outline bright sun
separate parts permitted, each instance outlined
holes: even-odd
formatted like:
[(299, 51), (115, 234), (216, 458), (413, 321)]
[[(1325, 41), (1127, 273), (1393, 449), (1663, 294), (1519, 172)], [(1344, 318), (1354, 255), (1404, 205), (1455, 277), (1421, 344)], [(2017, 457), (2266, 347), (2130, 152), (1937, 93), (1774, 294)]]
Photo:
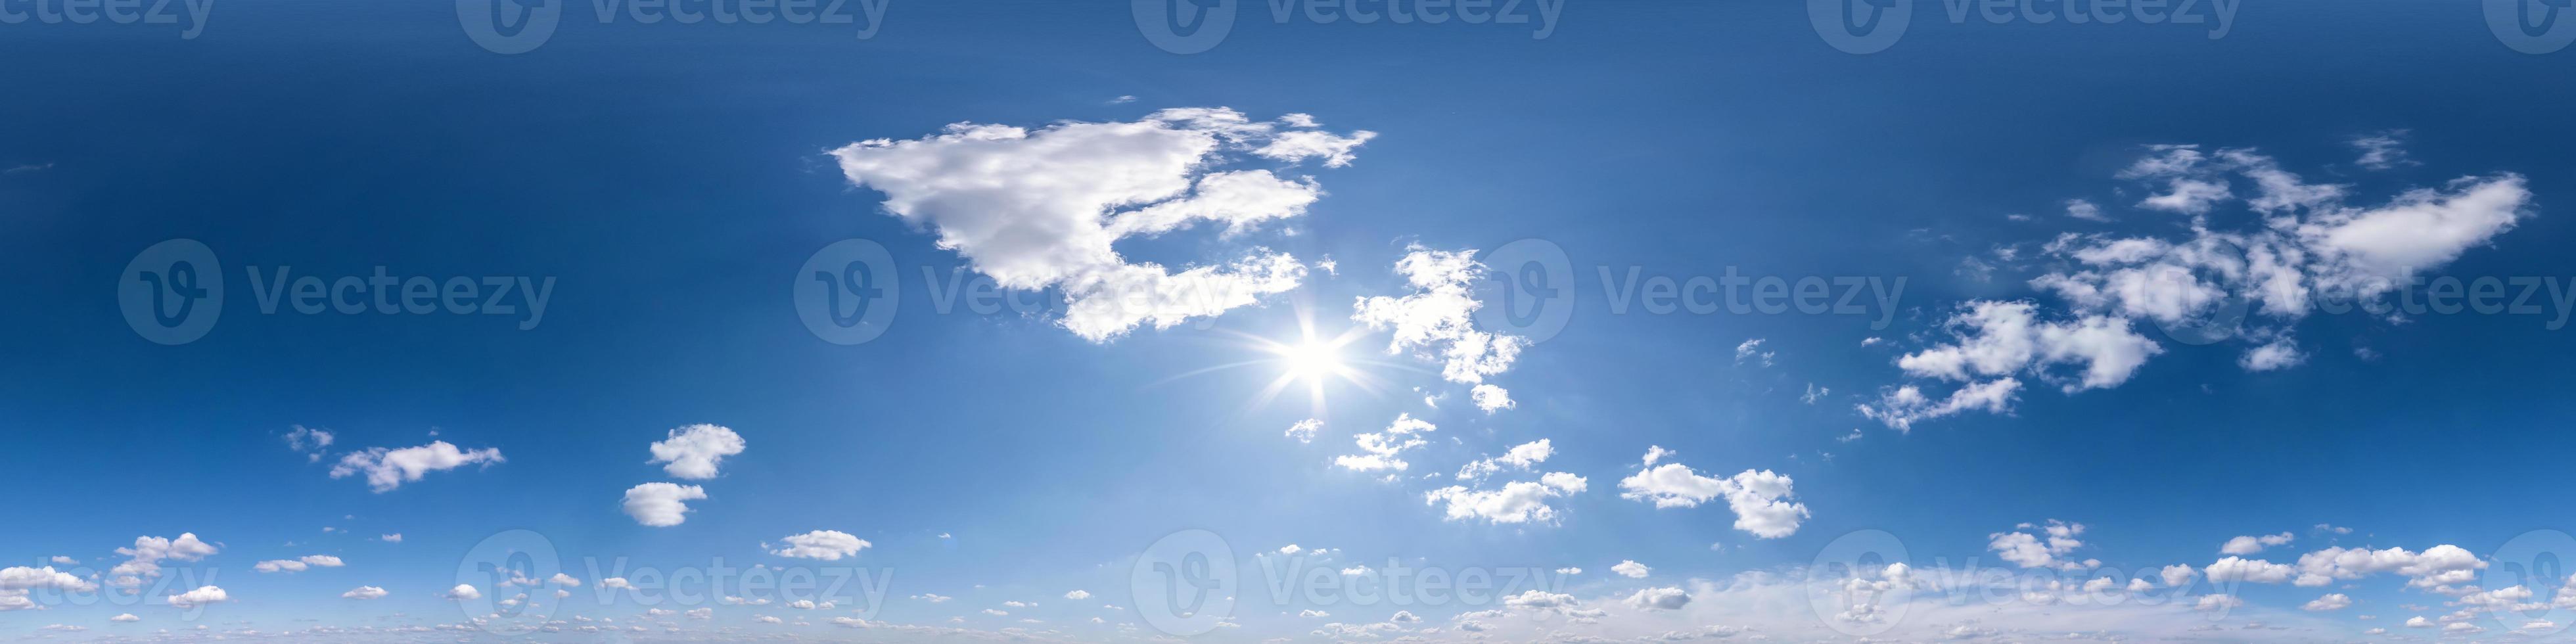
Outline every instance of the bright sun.
[(1339, 374), (1345, 368), (1339, 351), (1340, 345), (1328, 342), (1309, 340), (1295, 345), (1281, 345), (1273, 349), (1280, 355), (1289, 376), (1311, 382), (1320, 380), (1327, 376)]

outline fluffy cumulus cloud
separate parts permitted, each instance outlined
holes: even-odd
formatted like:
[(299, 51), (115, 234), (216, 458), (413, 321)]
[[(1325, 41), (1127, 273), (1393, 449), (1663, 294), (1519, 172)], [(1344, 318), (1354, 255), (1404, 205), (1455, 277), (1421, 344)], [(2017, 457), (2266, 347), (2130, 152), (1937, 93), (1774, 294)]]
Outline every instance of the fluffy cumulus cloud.
[(328, 473), (334, 479), (363, 475), (372, 491), (379, 493), (393, 490), (405, 483), (418, 481), (428, 472), (448, 470), (478, 464), (485, 466), (505, 462), (498, 448), (464, 450), (444, 441), (433, 441), (426, 445), (396, 449), (378, 447), (346, 454)]
[(701, 480), (717, 477), (720, 462), (726, 457), (741, 454), (747, 445), (742, 437), (730, 428), (709, 424), (697, 424), (669, 430), (665, 440), (651, 443), (649, 449), (654, 463), (665, 463), (665, 471), (673, 476), (685, 479)]
[(1492, 489), (1473, 489), (1463, 486), (1451, 486), (1425, 493), (1427, 504), (1444, 507), (1443, 515), (1446, 520), (1469, 521), (1479, 520), (1496, 524), (1556, 524), (1559, 519), (1559, 511), (1549, 504), (1549, 500), (1584, 492), (1588, 486), (1586, 478), (1563, 472), (1553, 472), (1542, 475), (1537, 481), (1513, 481)]
[(2272, 535), (2242, 536), (2235, 537), (2222, 544), (2220, 552), (2227, 555), (2249, 555), (2258, 553), (2268, 547), (2288, 544), (2296, 537), (2288, 531)]
[(2052, 519), (2042, 524), (2022, 523), (2013, 531), (1989, 534), (1989, 549), (1997, 553), (2000, 558), (2025, 568), (2047, 568), (2081, 569), (2092, 567), (2096, 562), (2090, 560), (2074, 561), (2066, 557), (2076, 549), (2086, 544), (2077, 538), (2085, 532), (2086, 525)]
[(369, 600), (382, 598), (389, 594), (384, 588), (372, 586), (361, 586), (344, 592), (341, 596), (348, 599)]
[(1035, 129), (958, 122), (941, 133), (910, 140), (877, 139), (859, 142), (831, 151), (849, 182), (885, 193), (885, 211), (933, 230), (941, 247), (958, 252), (974, 271), (1011, 290), (1060, 289), (1068, 307), (1060, 323), (1083, 338), (1103, 342), (1147, 323), (1159, 328), (1257, 303), (1264, 296), (1292, 289), (1304, 278), (1305, 267), (1288, 254), (1252, 246), (1230, 261), (1174, 271), (1156, 263), (1133, 262), (1112, 248), (1121, 239), (1154, 236), (1200, 225), (1218, 227), (1228, 240), (1302, 214), (1325, 193), (1313, 177), (1280, 173), (1309, 160), (1330, 168), (1345, 165), (1372, 133), (1335, 134), (1316, 128), (1310, 118), (1259, 123), (1224, 107), (1165, 109), (1133, 122), (1063, 122)]
[[(2351, 186), (2310, 182), (2254, 150), (2158, 145), (2116, 176), (2148, 189), (2137, 207), (2187, 216), (2183, 234), (2138, 236), (2068, 232), (2039, 246), (2037, 275), (2026, 283), (2063, 307), (2045, 310), (2035, 301), (1972, 301), (1944, 321), (1951, 337), (1899, 358), (1897, 367), (1914, 381), (1894, 387), (1858, 411), (1896, 428), (1972, 410), (2008, 414), (2025, 379), (2056, 385), (2064, 393), (2119, 386), (2165, 349), (2140, 331), (2152, 327), (2190, 345), (2237, 341), (2243, 346), (2238, 365), (2253, 372), (2294, 368), (2308, 358), (2293, 333), (2296, 323), (2328, 300), (2373, 312), (2380, 299), (2416, 273), (2439, 268), (2512, 229), (2532, 214), (2532, 194), (2522, 176), (2509, 173), (2462, 177), (2435, 187), (2412, 188), (2377, 204), (2354, 204)], [(2249, 224), (2227, 229), (2212, 224), (2213, 212), (2224, 206), (2242, 207)], [(1950, 387), (1948, 394), (1926, 393), (1926, 385)], [(2389, 147), (2374, 162), (2393, 163)]]
[[(1441, 363), (1443, 379), (1462, 384), (1484, 384), (1486, 378), (1507, 371), (1528, 342), (1525, 338), (1481, 330), (1474, 325), (1474, 311), (1482, 305), (1472, 296), (1472, 286), (1487, 269), (1474, 259), (1474, 250), (1442, 251), (1413, 247), (1394, 267), (1414, 292), (1400, 296), (1381, 296), (1358, 298), (1352, 318), (1375, 329), (1392, 331), (1388, 353), (1409, 354)], [(1489, 412), (1511, 406), (1507, 390), (1478, 388), (1474, 394), (1479, 407)]]
[(1737, 517), (1735, 528), (1765, 539), (1785, 537), (1794, 534), (1809, 512), (1805, 505), (1790, 500), (1794, 495), (1792, 478), (1766, 470), (1746, 470), (1726, 479), (1706, 476), (1679, 462), (1657, 463), (1673, 453), (1658, 446), (1649, 446), (1642, 470), (1619, 482), (1622, 498), (1651, 502), (1658, 508), (1687, 508), (1722, 497)]
[(230, 601), (230, 597), (226, 591), (216, 586), (206, 585), (184, 592), (165, 596), (164, 601), (171, 606), (186, 609)]
[(1511, 447), (1504, 455), (1470, 462), (1462, 467), (1455, 478), (1462, 481), (1477, 480), (1507, 468), (1525, 471), (1546, 460), (1555, 453), (1549, 438)]
[(0, 568), (0, 611), (36, 609), (43, 607), (29, 597), (31, 592), (41, 590), (75, 593), (95, 592), (98, 588), (97, 584), (72, 573), (59, 571), (50, 566), (40, 567), (18, 567)]
[(116, 553), (130, 559), (111, 568), (108, 573), (110, 585), (130, 589), (141, 586), (144, 579), (161, 576), (161, 562), (169, 560), (197, 561), (220, 551), (217, 546), (206, 543), (192, 533), (184, 533), (175, 539), (149, 536), (137, 537), (132, 547), (116, 549)]
[(1611, 566), (1613, 572), (1629, 578), (1643, 578), (1651, 575), (1651, 568), (1632, 560), (1623, 560), (1618, 564)]
[(1427, 444), (1421, 435), (1436, 430), (1436, 425), (1402, 412), (1384, 431), (1356, 434), (1353, 440), (1363, 453), (1336, 457), (1334, 462), (1336, 466), (1355, 471), (1406, 470), (1410, 464), (1398, 457), (1399, 453)]
[(870, 547), (872, 543), (843, 532), (828, 530), (815, 530), (804, 534), (792, 535), (782, 538), (780, 544), (773, 546), (764, 544), (764, 549), (774, 555), (784, 557), (832, 561), (855, 556), (860, 550)]
[(626, 491), (623, 501), (623, 510), (643, 526), (664, 527), (679, 525), (685, 521), (685, 514), (690, 511), (685, 501), (707, 499), (707, 495), (700, 486), (656, 482), (637, 485)]
[(2349, 596), (2341, 593), (2329, 593), (2306, 603), (2302, 606), (2303, 610), (2319, 612), (2340, 610), (2351, 606), (2353, 602)]
[(459, 601), (477, 599), (483, 596), (480, 590), (469, 584), (458, 584), (441, 595), (447, 599)]

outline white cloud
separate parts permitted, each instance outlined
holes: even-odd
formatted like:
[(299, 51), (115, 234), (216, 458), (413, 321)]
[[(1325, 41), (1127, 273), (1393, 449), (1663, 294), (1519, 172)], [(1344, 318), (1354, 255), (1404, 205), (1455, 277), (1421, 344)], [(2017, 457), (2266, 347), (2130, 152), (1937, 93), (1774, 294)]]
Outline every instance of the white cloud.
[(1335, 459), (1335, 465), (1354, 471), (1407, 470), (1410, 464), (1397, 457), (1401, 452), (1427, 444), (1418, 434), (1435, 431), (1437, 427), (1426, 421), (1412, 417), (1407, 413), (1401, 413), (1383, 432), (1355, 434), (1354, 442), (1365, 454), (1340, 456)]
[(403, 540), (403, 535), (399, 533), (388, 534), (380, 535), (379, 540), (388, 543), (401, 543)]
[(2064, 202), (2065, 213), (2070, 217), (2083, 220), (2101, 222), (2109, 222), (2111, 218), (2103, 214), (2099, 206), (2089, 201), (2081, 199), (2069, 199)]
[(665, 482), (639, 484), (626, 491), (623, 502), (624, 511), (643, 526), (664, 527), (679, 525), (685, 521), (685, 513), (689, 511), (685, 501), (707, 499), (707, 495), (700, 486), (690, 485), (683, 486)]
[(433, 441), (426, 445), (397, 449), (377, 447), (347, 454), (330, 470), (330, 477), (336, 479), (363, 473), (373, 492), (380, 493), (397, 489), (402, 483), (419, 481), (426, 472), (449, 470), (477, 463), (487, 466), (505, 461), (498, 449), (462, 450), (444, 441)]
[(1579, 493), (1588, 488), (1586, 478), (1562, 472), (1552, 472), (1544, 475), (1537, 481), (1518, 481), (1506, 483), (1500, 489), (1474, 490), (1461, 486), (1451, 486), (1425, 493), (1426, 504), (1445, 505), (1444, 520), (1469, 520), (1478, 519), (1497, 524), (1513, 524), (1530, 523), (1553, 524), (1558, 520), (1558, 511), (1547, 503), (1549, 499)]
[(1449, 251), (1427, 250), (1416, 246), (1394, 266), (1416, 292), (1399, 297), (1376, 296), (1357, 299), (1352, 318), (1374, 329), (1392, 329), (1388, 352), (1392, 354), (1411, 353), (1443, 364), (1442, 376), (1453, 383), (1477, 384), (1508, 369), (1528, 342), (1525, 338), (1475, 329), (1472, 313), (1482, 305), (1470, 293), (1473, 284), (1486, 269), (1474, 259), (1475, 250)]
[(1070, 600), (1081, 600), (1089, 598), (1092, 595), (1086, 591), (1077, 589), (1064, 594), (1064, 598)]
[(2249, 555), (2258, 553), (2267, 547), (2287, 544), (2294, 540), (2295, 536), (2287, 531), (2278, 534), (2253, 536), (2240, 536), (2232, 538), (2223, 544), (2220, 550), (2221, 554), (2234, 555)]
[(229, 596), (223, 589), (209, 584), (183, 593), (165, 596), (165, 603), (178, 608), (191, 608), (229, 601)]
[(2319, 612), (2341, 610), (2352, 605), (2352, 599), (2343, 593), (2331, 593), (2322, 596), (2303, 605), (2302, 610)]
[(671, 475), (684, 479), (702, 480), (717, 477), (721, 459), (742, 453), (746, 446), (745, 440), (730, 428), (709, 424), (696, 424), (669, 430), (665, 440), (651, 443), (649, 447), (654, 463), (666, 463), (664, 470)]
[(284, 438), (291, 450), (306, 454), (309, 462), (318, 462), (335, 439), (335, 435), (327, 429), (309, 428), (296, 424)]
[(1733, 527), (1761, 538), (1779, 538), (1794, 534), (1804, 518), (1811, 516), (1806, 506), (1789, 500), (1794, 495), (1792, 478), (1766, 470), (1746, 470), (1731, 477), (1721, 479), (1702, 475), (1682, 463), (1654, 464), (1672, 452), (1651, 445), (1643, 469), (1620, 482), (1621, 497), (1629, 500), (1650, 501), (1658, 508), (1692, 507), (1722, 496), (1737, 517)]
[(1632, 560), (1622, 560), (1619, 564), (1613, 565), (1610, 569), (1615, 573), (1631, 578), (1643, 578), (1649, 576), (1652, 568)]
[(2291, 580), (2296, 571), (2292, 566), (2256, 559), (2246, 559), (2230, 555), (2204, 567), (2203, 572), (2207, 579), (2214, 583), (2238, 582), (2269, 583), (2280, 583)]
[(482, 597), (482, 593), (472, 585), (466, 584), (460, 584), (455, 586), (441, 596), (451, 600), (470, 600)]
[(28, 597), (31, 592), (37, 590), (49, 590), (67, 593), (81, 593), (96, 592), (98, 585), (77, 575), (47, 566), (42, 568), (28, 567), (0, 568), (0, 612), (46, 608)]
[(115, 552), (131, 559), (112, 568), (108, 573), (112, 578), (109, 584), (123, 588), (135, 588), (142, 585), (142, 578), (157, 577), (162, 573), (158, 562), (166, 560), (196, 561), (220, 551), (216, 546), (205, 543), (192, 533), (184, 533), (175, 539), (148, 536), (138, 537), (131, 548), (118, 548)]
[(125, 623), (139, 622), (140, 618), (130, 613), (121, 613), (108, 619), (112, 622)]
[(1504, 409), (1514, 408), (1517, 404), (1511, 399), (1507, 389), (1488, 383), (1475, 385), (1471, 390), (1471, 400), (1477, 408), (1489, 414)]
[(2072, 551), (2085, 545), (2078, 537), (2088, 529), (2084, 524), (2050, 519), (2043, 524), (2021, 524), (2016, 531), (1990, 533), (1988, 547), (2002, 559), (2025, 568), (2083, 568), (2085, 563), (2065, 560)]
[(1470, 462), (1462, 467), (1456, 478), (1461, 481), (1474, 480), (1499, 471), (1506, 466), (1526, 471), (1551, 457), (1555, 451), (1549, 438), (1511, 447), (1503, 456)]
[(854, 556), (860, 551), (871, 546), (870, 542), (842, 532), (829, 530), (815, 530), (804, 534), (792, 535), (782, 538), (783, 545), (775, 548), (764, 545), (764, 549), (774, 555), (783, 557), (833, 561), (850, 556)]
[(1744, 364), (1750, 361), (1765, 367), (1773, 365), (1776, 352), (1763, 352), (1758, 349), (1767, 341), (1762, 338), (1751, 338), (1744, 341), (1734, 348), (1735, 363)]
[(351, 599), (368, 600), (381, 598), (387, 595), (388, 591), (380, 587), (370, 586), (361, 586), (343, 593), (342, 597)]
[(973, 270), (1015, 290), (1061, 289), (1069, 308), (1061, 324), (1087, 340), (1106, 341), (1148, 322), (1159, 328), (1257, 303), (1260, 297), (1296, 288), (1306, 269), (1289, 255), (1255, 247), (1234, 263), (1171, 271), (1155, 263), (1131, 263), (1112, 248), (1122, 238), (1163, 233), (1203, 221), (1224, 226), (1229, 238), (1273, 221), (1299, 216), (1324, 193), (1312, 177), (1282, 178), (1269, 169), (1224, 169), (1254, 157), (1289, 162), (1320, 158), (1327, 167), (1348, 164), (1352, 149), (1372, 135), (1361, 131), (1342, 137), (1297, 126), (1249, 122), (1239, 113), (1219, 107), (1162, 110), (1136, 122), (1063, 122), (1037, 129), (960, 123), (923, 139), (861, 141), (832, 151), (848, 181), (886, 193), (885, 211), (934, 230), (940, 247), (958, 252)]
[(2385, 170), (2403, 166), (2420, 165), (2409, 157), (2403, 146), (2403, 139), (2409, 133), (2405, 130), (2391, 130), (2379, 133), (2357, 136), (2347, 142), (2360, 153), (2354, 164), (2368, 170)]
[(1626, 603), (1640, 609), (1667, 610), (1679, 610), (1690, 602), (1691, 597), (1680, 587), (1642, 588), (1627, 599)]
[(1296, 440), (1301, 443), (1311, 443), (1317, 431), (1321, 429), (1323, 423), (1319, 419), (1309, 418), (1296, 423), (1286, 430), (1285, 435)]

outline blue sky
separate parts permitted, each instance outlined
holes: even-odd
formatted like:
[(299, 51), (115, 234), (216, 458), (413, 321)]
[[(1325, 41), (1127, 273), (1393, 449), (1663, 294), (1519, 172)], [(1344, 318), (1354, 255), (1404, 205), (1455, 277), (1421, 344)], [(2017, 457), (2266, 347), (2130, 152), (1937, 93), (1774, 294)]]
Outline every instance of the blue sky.
[[(1354, 21), (1339, 4), (1220, 1), (1200, 37), (1157, 35), (1158, 3), (851, 3), (813, 10), (851, 21), (643, 22), (657, 8), (537, 3), (553, 30), (489, 41), (486, 4), (226, 2), (75, 24), (60, 3), (1, 4), (0, 68), (0, 265), (12, 333), (0, 335), (0, 471), (16, 494), (0, 544), (0, 637), (74, 641), (249, 639), (336, 641), (1568, 640), (2550, 640), (2575, 620), (2563, 498), (2570, 275), (2558, 205), (2576, 197), (2563, 26), (2522, 34), (2474, 2), (2195, 2), (2198, 23), (2066, 21), (2070, 5), (1912, 3), (1902, 31), (1847, 32), (1813, 19), (1871, 3), (1496, 3), (1529, 20)], [(837, 325), (829, 296), (857, 261), (890, 290), (861, 333)], [(1821, 284), (1822, 309), (1746, 310), (1764, 278)], [(176, 327), (152, 319), (152, 299), (217, 284)], [(1425, 588), (1422, 575), (1498, 580), (1479, 592)], [(1563, 318), (1499, 314), (1536, 300)], [(976, 310), (976, 288), (1023, 304)]]

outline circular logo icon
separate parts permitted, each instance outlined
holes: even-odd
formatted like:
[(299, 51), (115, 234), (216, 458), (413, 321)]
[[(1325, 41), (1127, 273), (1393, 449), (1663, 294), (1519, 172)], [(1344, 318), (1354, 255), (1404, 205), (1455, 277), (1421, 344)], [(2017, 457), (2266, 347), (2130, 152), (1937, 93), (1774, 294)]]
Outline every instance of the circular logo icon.
[[(2576, 563), (2576, 538), (2557, 530), (2535, 530), (2518, 535), (2498, 548), (2488, 557), (2489, 565), (2480, 576), (2479, 586), (2491, 589), (2502, 589), (2517, 586), (2534, 589), (2563, 586), (2571, 574), (2570, 563)], [(2557, 601), (2527, 611), (2506, 607), (2488, 613), (2507, 629), (2535, 637), (2547, 636), (2567, 629), (2576, 619), (2576, 611)]]
[(1236, 562), (1228, 542), (1208, 530), (1194, 529), (1169, 534), (1151, 545), (1139, 556), (1131, 573), (1132, 604), (1148, 625), (1170, 636), (1187, 637), (1213, 631), (1232, 613), (1238, 587)]
[(1473, 316), (1479, 328), (1525, 338), (1532, 343), (1542, 342), (1561, 332), (1574, 311), (1573, 288), (1575, 281), (1572, 265), (1563, 249), (1554, 243), (1539, 239), (1523, 239), (1506, 244), (1483, 254), (1478, 260), (1485, 267), (1483, 283), (1478, 289), (1486, 294)]
[(898, 274), (889, 252), (881, 245), (866, 239), (847, 239), (827, 246), (809, 257), (794, 277), (793, 298), (799, 318), (815, 336), (833, 344), (854, 345), (868, 342), (883, 334), (892, 322), (899, 302)]
[(221, 267), (212, 249), (193, 239), (171, 239), (152, 245), (136, 255), (124, 269), (117, 285), (118, 300), (123, 317), (134, 331), (147, 340), (164, 345), (182, 345), (197, 340), (210, 331), (220, 317), (224, 293)]
[(1888, 49), (1901, 38), (1909, 25), (1913, 9), (1912, 0), (1809, 0), (1808, 9), (1811, 25), (1825, 42), (1836, 49), (1851, 54), (1872, 54)]
[(1132, 0), (1132, 13), (1140, 32), (1156, 47), (1175, 54), (1194, 54), (1210, 50), (1223, 41), (1233, 27), (1238, 13), (1237, 0)]
[(2538, 55), (2556, 52), (2576, 41), (2576, 15), (2569, 15), (2576, 7), (2576, 0), (2483, 0), (2484, 15), (2492, 33), (2507, 47), (2522, 53)]
[(1903, 543), (1892, 534), (1881, 530), (1863, 530), (1849, 533), (1828, 544), (1806, 569), (1806, 589), (1813, 610), (1821, 621), (1842, 634), (1857, 637), (1873, 636), (1897, 627), (1911, 607), (1912, 583), (1901, 575), (1906, 570), (1892, 566), (1910, 561)]
[(473, 42), (488, 51), (504, 55), (524, 53), (538, 48), (550, 39), (561, 21), (562, 6), (559, 0), (456, 0), (456, 9), (461, 27)]
[(447, 599), (455, 602), (464, 615), (485, 631), (498, 634), (521, 634), (540, 628), (560, 602), (549, 594), (540, 598), (535, 593), (560, 571), (559, 555), (550, 540), (535, 531), (520, 529), (497, 533), (478, 543), (461, 558), (456, 568), (455, 587), (443, 592)]

